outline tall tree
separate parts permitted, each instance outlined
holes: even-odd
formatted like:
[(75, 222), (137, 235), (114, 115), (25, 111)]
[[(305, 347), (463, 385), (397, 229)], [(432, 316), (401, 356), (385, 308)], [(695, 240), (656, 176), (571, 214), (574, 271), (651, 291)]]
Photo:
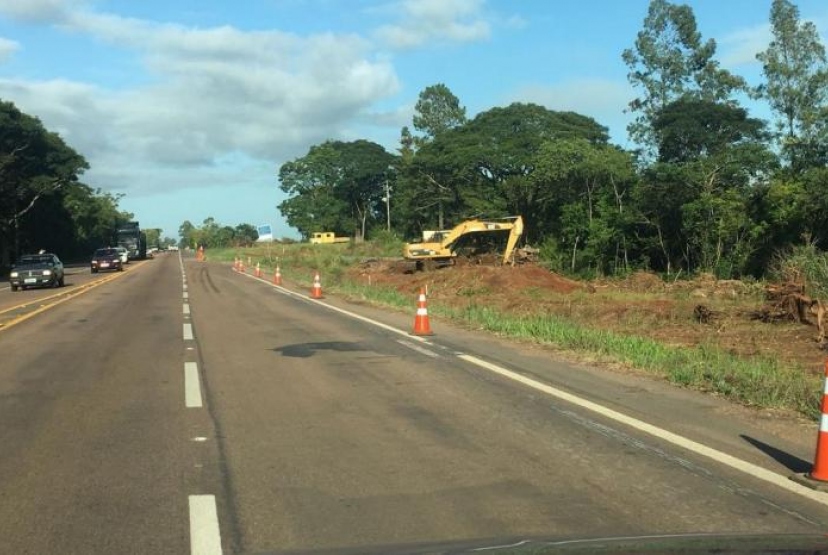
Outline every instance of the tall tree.
[(651, 0), (642, 30), (638, 34), (633, 47), (622, 52), (622, 59), (629, 68), (628, 79), (634, 87), (642, 90), (642, 96), (629, 102), (629, 110), (637, 114), (636, 118), (628, 127), (629, 136), (646, 150), (654, 147), (651, 125), (653, 118), (665, 106), (680, 97), (690, 94), (706, 100), (720, 101), (727, 100), (734, 91), (746, 87), (744, 80), (721, 68), (714, 58), (717, 43), (712, 39), (703, 42), (692, 8), (686, 5), (670, 3), (666, 0)]
[(497, 107), (478, 114), (474, 119), (455, 129), (444, 133), (419, 149), (410, 168), (420, 179), (411, 195), (417, 202), (412, 207), (426, 229), (443, 229), (450, 223), (480, 214), (490, 217), (523, 214), (526, 221), (528, 237), (533, 235), (540, 220), (531, 215), (535, 207), (531, 201), (534, 185), (527, 180), (536, 165), (535, 156), (545, 141), (554, 139), (581, 138), (592, 144), (604, 144), (608, 141), (607, 129), (591, 118), (572, 112), (557, 112), (535, 104), (514, 103), (506, 107)]
[(825, 165), (828, 159), (828, 67), (825, 48), (821, 42), (818, 31), (812, 22), (801, 21), (798, 7), (787, 0), (774, 0), (770, 14), (773, 39), (765, 51), (757, 54), (757, 58), (762, 64), (766, 82), (756, 89), (757, 94), (768, 101), (772, 109), (778, 116), (777, 126), (781, 137), (782, 151), (796, 174), (810, 167)]
[(385, 181), (390, 167), (396, 163), (397, 158), (375, 143), (363, 140), (350, 142), (330, 141), (311, 147), (307, 155), (284, 164), (279, 171), (280, 189), (292, 196), (279, 205), (279, 209), (290, 225), (297, 228), (305, 238), (315, 231), (331, 231), (363, 238), (368, 227), (368, 222), (382, 212)]
[(427, 87), (420, 93), (419, 98), (415, 106), (415, 114), (413, 118), (413, 125), (415, 129), (423, 133), (428, 141), (433, 139), (445, 132), (466, 123), (466, 108), (461, 106), (459, 100), (445, 84), (439, 83)]
[(84, 158), (65, 143), (60, 136), (45, 129), (39, 119), (23, 113), (10, 102), (0, 102), (0, 262), (6, 262), (11, 254), (19, 254), (21, 234), (26, 225), (25, 219), (40, 201), (49, 196), (55, 194), (70, 183), (75, 183), (88, 165)]
[(658, 267), (670, 273), (676, 266), (691, 272), (700, 270), (714, 272), (721, 277), (729, 277), (743, 273), (754, 250), (760, 229), (750, 215), (751, 199), (757, 186), (766, 182), (775, 167), (776, 158), (768, 148), (764, 122), (748, 117), (747, 112), (735, 105), (684, 97), (665, 106), (655, 117), (652, 128), (659, 150), (659, 160), (643, 173), (643, 186), (636, 191), (636, 201), (643, 220), (652, 233), (653, 260), (659, 260)]

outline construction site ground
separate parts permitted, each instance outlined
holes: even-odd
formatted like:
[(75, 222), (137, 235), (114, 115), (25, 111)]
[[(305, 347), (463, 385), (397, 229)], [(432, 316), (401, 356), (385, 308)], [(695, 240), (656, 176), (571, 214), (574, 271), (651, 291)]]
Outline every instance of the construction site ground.
[[(767, 306), (764, 283), (716, 279), (711, 276), (667, 282), (652, 273), (638, 272), (622, 280), (578, 281), (561, 276), (535, 264), (505, 266), (468, 264), (421, 272), (406, 272), (394, 261), (372, 260), (350, 268), (348, 277), (355, 281), (393, 287), (404, 293), (414, 293), (424, 286), (428, 291), (429, 306), (440, 304), (461, 308), (473, 303), (515, 314), (556, 314), (593, 328), (650, 338), (675, 346), (714, 346), (739, 356), (775, 358), (782, 363), (816, 375), (822, 373), (827, 352), (817, 340), (817, 329), (812, 317), (804, 323), (793, 319), (768, 322), (756, 319), (756, 312)], [(699, 312), (707, 315), (701, 322)]]

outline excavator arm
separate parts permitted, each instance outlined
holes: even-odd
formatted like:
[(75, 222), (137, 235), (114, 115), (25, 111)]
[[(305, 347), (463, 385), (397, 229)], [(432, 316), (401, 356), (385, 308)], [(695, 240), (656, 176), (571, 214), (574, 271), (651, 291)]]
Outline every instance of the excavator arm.
[(512, 224), (512, 227), (503, 256), (503, 265), (507, 264), (511, 261), (513, 262), (512, 256), (515, 248), (524, 230), (523, 221), (521, 216), (517, 216), (515, 220)]

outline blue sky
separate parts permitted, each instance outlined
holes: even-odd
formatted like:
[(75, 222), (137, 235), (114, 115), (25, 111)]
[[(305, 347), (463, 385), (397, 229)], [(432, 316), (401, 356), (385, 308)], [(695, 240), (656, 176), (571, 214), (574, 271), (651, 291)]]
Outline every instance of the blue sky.
[[(647, 12), (648, 0), (284, 0), (163, 0), (0, 0), (0, 96), (40, 119), (86, 157), (91, 166), (83, 181), (122, 197), (121, 208), (133, 212), (145, 227), (160, 227), (173, 238), (184, 219), (199, 224), (209, 216), (226, 225), (271, 223), (276, 237), (297, 235), (284, 222), (275, 207), (284, 199), (277, 182), (278, 167), (326, 139), (351, 140), (365, 138), (396, 150), (401, 126), (410, 124), (418, 93), (431, 84), (446, 83), (471, 115), (516, 101), (538, 103), (554, 110), (576, 110), (609, 127), (613, 141), (627, 147), (625, 104), (636, 95), (627, 83), (620, 52), (632, 44)], [(689, 0), (704, 38), (716, 38), (721, 65), (756, 84), (761, 74), (754, 55), (770, 41), (768, 18), (771, 0)], [(815, 22), (824, 40), (828, 32), (828, 1), (799, 0), (801, 17)], [(764, 105), (748, 104), (753, 116), (771, 117)]]

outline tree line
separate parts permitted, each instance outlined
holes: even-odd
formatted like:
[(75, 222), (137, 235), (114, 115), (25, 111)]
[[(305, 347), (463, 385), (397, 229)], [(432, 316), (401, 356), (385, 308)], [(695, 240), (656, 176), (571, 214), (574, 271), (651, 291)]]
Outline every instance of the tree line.
[(89, 255), (94, 249), (110, 243), (118, 226), (132, 218), (132, 214), (120, 210), (118, 206), (119, 196), (90, 187), (81, 181), (82, 174), (89, 167), (84, 157), (66, 144), (58, 134), (47, 130), (38, 118), (22, 113), (12, 102), (0, 101), (0, 268), (8, 267), (19, 254), (43, 249), (56, 253), (68, 260)]
[(243, 223), (234, 227), (217, 222), (214, 217), (207, 217), (199, 227), (186, 219), (178, 229), (180, 240), (178, 245), (182, 248), (190, 248), (195, 249), (199, 247), (210, 248), (243, 247), (252, 245), (259, 237), (257, 228), (251, 224)]
[[(393, 154), (369, 140), (329, 141), (311, 147), (305, 155), (281, 165), (278, 185), (289, 197), (277, 207), (288, 222), (305, 237), (322, 230), (364, 238), (389, 230), (410, 240), (426, 229), (444, 229), (470, 217), (524, 215), (527, 242), (540, 247), (542, 260), (553, 269), (587, 275), (610, 275), (644, 268), (669, 274), (711, 272), (720, 277), (763, 276), (776, 253), (800, 244), (826, 245), (828, 214), (828, 62), (815, 24), (801, 19), (797, 6), (788, 0), (773, 0), (770, 12), (772, 41), (756, 56), (762, 67), (762, 83), (752, 87), (717, 61), (715, 40), (702, 38), (691, 6), (653, 0), (631, 47), (620, 53), (637, 96), (627, 107), (634, 118), (627, 130), (636, 149), (626, 150), (610, 143), (607, 128), (588, 116), (522, 103), (492, 108), (469, 119), (459, 99), (442, 83), (427, 87), (420, 93), (411, 127), (401, 128), (399, 148)], [(748, 98), (766, 103), (773, 115), (771, 123), (752, 116), (743, 105)]]

